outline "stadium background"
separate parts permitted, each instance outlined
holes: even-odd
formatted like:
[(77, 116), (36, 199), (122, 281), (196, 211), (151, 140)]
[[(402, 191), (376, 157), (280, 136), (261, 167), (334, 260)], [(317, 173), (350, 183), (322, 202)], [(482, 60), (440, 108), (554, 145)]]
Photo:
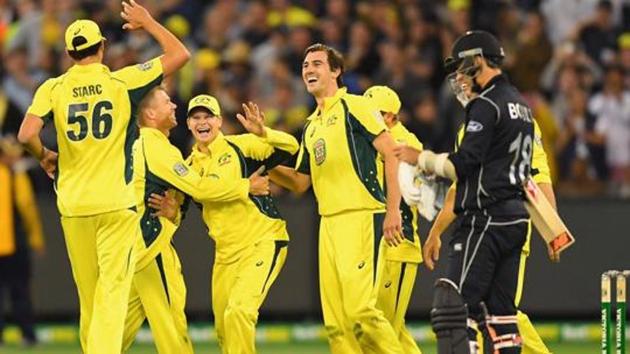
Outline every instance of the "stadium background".
[[(283, 0), (253, 1), (142, 0), (156, 18), (183, 39), (193, 56), (189, 65), (164, 82), (178, 106), (179, 125), (172, 136), (172, 141), (187, 155), (190, 143), (185, 124), (186, 101), (197, 93), (210, 93), (220, 100), (224, 113), (224, 133), (241, 132), (234, 116), (243, 101), (253, 100), (263, 107), (269, 124), (297, 135), (314, 104), (300, 78), (302, 52), (311, 43), (320, 41), (338, 48), (346, 57), (347, 72), (343, 79), (351, 92), (360, 93), (372, 84), (387, 84), (400, 94), (403, 104), (401, 118), (428, 148), (448, 152), (464, 113), (445, 84), (441, 63), (453, 40), (468, 29), (486, 29), (498, 35), (507, 52), (505, 66), (510, 78), (526, 96), (543, 131), (545, 147), (550, 160), (560, 211), (579, 241), (556, 266), (548, 262), (542, 243), (535, 237), (526, 278), (523, 307), (535, 322), (544, 321), (543, 336), (555, 341), (595, 341), (599, 335), (599, 276), (607, 269), (626, 269), (624, 250), (629, 249), (630, 211), (630, 26), (630, 2), (622, 0), (483, 0), (415, 1)], [(0, 117), (2, 134), (15, 133), (37, 86), (47, 78), (63, 72), (70, 64), (63, 52), (63, 31), (75, 18), (88, 17), (98, 21), (106, 38), (106, 63), (113, 69), (155, 57), (160, 49), (144, 32), (123, 33), (119, 1), (39, 0), (0, 0), (0, 49), (2, 56), (0, 100), (8, 105)], [(317, 341), (321, 339), (317, 268), (317, 218), (313, 196), (298, 198), (277, 189), (281, 210), (288, 221), (292, 239), (288, 259), (262, 310), (261, 323), (280, 324), (260, 333), (261, 341)], [(31, 173), (36, 189), (47, 245), (45, 253), (35, 257), (33, 294), (43, 342), (76, 342), (77, 301), (50, 182), (34, 163)], [(212, 343), (209, 285), (213, 246), (194, 207), (175, 237), (188, 287), (188, 311), (193, 338)], [(426, 325), (431, 298), (431, 284), (436, 275), (421, 269), (408, 316), (418, 340), (431, 341), (430, 331)], [(54, 127), (48, 125), (43, 138), (54, 149)], [(11, 343), (19, 339), (15, 328), (8, 328), (4, 338)], [(427, 224), (422, 224), (421, 239), (426, 237)], [(610, 102), (613, 109), (601, 109)]]

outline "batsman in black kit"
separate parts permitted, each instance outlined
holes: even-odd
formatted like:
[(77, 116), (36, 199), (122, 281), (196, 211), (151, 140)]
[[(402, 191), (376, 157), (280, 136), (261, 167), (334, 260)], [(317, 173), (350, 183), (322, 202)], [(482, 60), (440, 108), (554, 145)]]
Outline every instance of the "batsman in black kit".
[[(457, 181), (455, 211), (460, 222), (449, 244), (447, 277), (437, 280), (433, 301), (432, 324), (438, 338), (438, 354), (472, 354), (480, 352), (476, 339), (476, 331), (480, 330), (484, 336), (484, 353), (521, 353), (521, 341), (517, 326), (515, 299), (521, 250), (528, 231), (528, 214), (524, 206), (523, 182), (529, 177), (533, 148), (534, 127), (532, 113), (521, 96), (502, 73), (500, 66), (505, 53), (494, 35), (481, 31), (469, 31), (454, 43), (451, 55), (446, 61), (446, 68), (450, 73), (449, 80), (458, 98), (465, 100), (466, 130), (461, 144), (456, 152), (448, 154), (437, 154), (427, 150), (421, 152), (402, 146), (397, 148), (397, 155), (402, 160), (418, 166), (419, 171), (427, 175), (434, 174)], [(472, 90), (476, 94), (469, 101), (465, 92)]]

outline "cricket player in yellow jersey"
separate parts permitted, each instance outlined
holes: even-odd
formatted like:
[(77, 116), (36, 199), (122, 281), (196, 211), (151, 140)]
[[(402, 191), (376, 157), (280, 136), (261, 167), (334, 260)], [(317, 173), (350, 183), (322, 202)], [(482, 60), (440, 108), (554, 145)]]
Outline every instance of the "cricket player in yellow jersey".
[[(122, 18), (128, 22), (123, 27), (128, 30), (144, 29), (155, 38), (164, 51), (164, 55), (139, 65), (131, 66), (112, 72), (102, 63), (104, 52), (104, 39), (97, 24), (88, 20), (76, 20), (66, 29), (65, 38), (66, 49), (74, 64), (65, 74), (45, 81), (38, 89), (23, 121), (18, 138), (55, 181), (57, 201), (69, 257), (80, 301), (80, 340), (84, 352), (90, 354), (120, 353), (130, 285), (135, 268), (134, 244), (140, 236), (139, 217), (135, 208), (136, 200), (132, 182), (132, 170), (131, 147), (137, 133), (135, 117), (137, 107), (142, 97), (165, 76), (180, 68), (189, 58), (189, 53), (179, 40), (151, 17), (147, 10), (133, 1), (129, 4), (123, 2)], [(59, 147), (58, 154), (43, 147), (38, 135), (45, 122), (53, 119), (56, 128)]]
[[(382, 310), (396, 333), (405, 354), (420, 354), (421, 352), (415, 341), (405, 325), (405, 316), (411, 296), (416, 277), (418, 265), (422, 262), (422, 255), (418, 230), (418, 217), (417, 208), (408, 206), (403, 200), (400, 204), (400, 209), (402, 216), (402, 233), (404, 237), (403, 242), (396, 247), (390, 247), (381, 242), (381, 253), (384, 257), (383, 271), (378, 281), (378, 289), (377, 308)], [(422, 145), (415, 135), (409, 132), (399, 120), (398, 116), (401, 106), (401, 102), (398, 96), (391, 88), (384, 86), (372, 86), (365, 91), (363, 96), (368, 98), (375, 109), (383, 115), (384, 121), (390, 133), (397, 143), (411, 146), (422, 151)]]
[[(302, 77), (308, 91), (315, 97), (317, 108), (307, 119), (295, 170), (280, 166), (270, 172), (272, 180), (289, 189), (302, 192), (313, 185), (320, 215), (319, 256), (320, 292), (324, 319), (331, 351), (335, 353), (357, 353), (345, 336), (353, 334), (358, 341), (361, 351), (371, 353), (403, 353), (395, 332), (381, 310), (376, 309), (378, 269), (384, 262), (377, 262), (381, 235), (391, 247), (402, 243), (401, 217), (399, 208), (401, 200), (398, 184), (398, 161), (393, 154), (395, 142), (387, 130), (381, 114), (373, 110), (367, 98), (350, 94), (342, 87), (343, 59), (336, 50), (321, 44), (315, 44), (306, 49), (302, 69)], [(378, 153), (384, 158), (387, 198), (382, 188), (377, 168)]]
[[(454, 184), (448, 191), (445, 199), (444, 206), (437, 216), (424, 246), (425, 264), (430, 270), (434, 270), (434, 263), (438, 260), (441, 246), (441, 236), (448, 227), (457, 218), (454, 213), (455, 189)], [(534, 179), (552, 205), (556, 205), (547, 157), (542, 144), (541, 131), (538, 125), (534, 120), (534, 140), (531, 173)], [(517, 324), (519, 332), (523, 340), (522, 349), (522, 354), (547, 354), (551, 353), (542, 340), (527, 315), (519, 310), (517, 314)], [(522, 249), (521, 254), (517, 291), (515, 299), (517, 307), (521, 299), (524, 279), (526, 261), (530, 252), (531, 226), (531, 220), (526, 241)], [(463, 125), (458, 134), (456, 149), (465, 134)], [(559, 256), (549, 249), (549, 258), (555, 262), (559, 261)], [(478, 339), (480, 343), (482, 339), (479, 334)]]
[[(171, 243), (173, 235), (181, 218), (177, 207), (172, 211), (160, 206), (166, 192), (172, 189), (190, 196), (201, 202), (222, 202), (242, 200), (248, 200), (248, 192), (256, 194), (268, 194), (268, 179), (254, 174), (250, 182), (247, 178), (239, 176), (232, 178), (203, 178), (189, 169), (178, 149), (169, 143), (169, 131), (177, 125), (175, 114), (176, 106), (162, 87), (156, 87), (143, 99), (139, 112), (140, 137), (134, 144), (133, 150), (135, 177), (135, 186), (139, 203), (138, 210), (141, 217), (142, 240), (139, 239), (137, 271), (134, 276), (124, 337), (124, 350), (128, 349), (145, 318), (148, 319), (159, 353), (192, 353), (192, 345), (187, 333), (187, 326), (184, 312), (186, 291), (179, 260)], [(156, 212), (152, 205), (157, 206), (160, 211)]]
[[(203, 219), (209, 230), (209, 234), (216, 243), (215, 261), (212, 273), (212, 306), (219, 345), (224, 354), (255, 354), (255, 328), (259, 309), (285, 262), (289, 238), (285, 221), (281, 218), (273, 198), (268, 195), (232, 201), (199, 201), (202, 205)], [(286, 160), (296, 153), (299, 146), (295, 138), (288, 134), (265, 127), (262, 114), (255, 103), (243, 104), (244, 115), (238, 114), (237, 118), (250, 134), (224, 136), (221, 131), (222, 119), (220, 105), (214, 97), (207, 95), (198, 95), (189, 102), (187, 124), (195, 139), (195, 144), (187, 161), (193, 173), (205, 179), (222, 181), (242, 178), (262, 168), (270, 169)]]

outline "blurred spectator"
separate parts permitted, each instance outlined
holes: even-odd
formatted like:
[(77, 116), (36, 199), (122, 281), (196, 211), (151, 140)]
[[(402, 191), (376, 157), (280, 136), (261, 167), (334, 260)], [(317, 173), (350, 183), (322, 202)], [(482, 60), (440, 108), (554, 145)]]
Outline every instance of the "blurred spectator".
[(568, 110), (562, 118), (562, 127), (555, 142), (555, 147), (559, 168), (559, 175), (562, 188), (576, 191), (583, 189), (600, 188), (602, 184), (597, 184), (597, 180), (605, 178), (606, 174), (605, 166), (597, 163), (597, 158), (603, 154), (602, 139), (593, 132), (595, 117), (587, 111), (587, 94), (583, 89), (573, 88), (569, 94)]
[(516, 87), (523, 92), (533, 91), (539, 89), (541, 75), (552, 56), (553, 50), (551, 44), (545, 35), (545, 28), (544, 19), (540, 13), (536, 12), (528, 12), (524, 25), (521, 29), (518, 36), (516, 47), (513, 53), (513, 60), (510, 64), (506, 63), (506, 68), (510, 74), (512, 80)]
[[(386, 84), (397, 91), (402, 101), (401, 119), (406, 119), (426, 145), (441, 152), (451, 150), (456, 131), (463, 118), (463, 110), (444, 81), (443, 60), (449, 53), (455, 38), (468, 30), (483, 28), (494, 32), (500, 39), (507, 55), (504, 63), (512, 81), (525, 92), (543, 132), (546, 148), (552, 147), (570, 112), (574, 89), (581, 89), (589, 96), (603, 87), (603, 64), (615, 63), (624, 68), (626, 88), (630, 87), (630, 34), (618, 35), (620, 30), (629, 31), (630, 22), (622, 20), (623, 11), (629, 14), (630, 5), (621, 0), (442, 0), (393, 1), (311, 0), (229, 0), (211, 1), (189, 0), (145, 0), (146, 4), (161, 22), (185, 42), (195, 59), (165, 82), (175, 101), (179, 102), (178, 115), (182, 128), (186, 101), (196, 93), (209, 93), (219, 98), (225, 108), (224, 130), (238, 132), (241, 128), (231, 117), (245, 100), (257, 101), (275, 126), (296, 133), (307, 118), (303, 108), (314, 104), (306, 93), (300, 74), (304, 49), (315, 41), (322, 41), (342, 51), (347, 69), (343, 82), (351, 93), (360, 93), (371, 84)], [(0, 51), (3, 59), (0, 78), (5, 89), (0, 101), (8, 97), (9, 107), (21, 112), (8, 114), (4, 130), (18, 127), (36, 85), (46, 78), (60, 73), (71, 65), (61, 43), (64, 26), (80, 15), (97, 20), (108, 39), (106, 63), (114, 70), (153, 56), (159, 48), (154, 41), (139, 31), (127, 33), (121, 29), (121, 0), (0, 0), (0, 41), (6, 44)], [(594, 114), (592, 136), (600, 138), (599, 154), (594, 143), (589, 143), (590, 161), (587, 169), (590, 175), (606, 178), (607, 161), (603, 152), (610, 134), (598, 133)], [(184, 151), (189, 143), (186, 130), (176, 130), (172, 140)], [(56, 135), (52, 124), (47, 124), (44, 135), (47, 143), (54, 147)], [(552, 161), (554, 151), (547, 151)]]
[(300, 26), (289, 29), (289, 34), (285, 57), (293, 74), (297, 76), (301, 76), (303, 56), (307, 47), (313, 43), (313, 36), (310, 28), (303, 26)]
[(287, 0), (272, 0), (269, 1), (271, 9), (267, 17), (268, 24), (273, 27), (284, 25), (288, 26), (288, 27), (303, 26), (309, 27), (315, 25), (316, 19), (313, 14), (306, 10), (297, 6), (291, 4), (291, 1)]
[(0, 135), (8, 135), (6, 134), (17, 136), (23, 117), (23, 113), (19, 109), (9, 98), (5, 92), (1, 87), (0, 90)]
[(409, 118), (406, 114), (402, 116), (404, 125), (420, 140), (427, 149), (434, 149), (440, 145), (446, 137), (444, 133), (449, 134), (446, 130), (447, 121), (439, 118), (437, 105), (435, 98), (432, 94), (427, 93), (421, 97), (412, 109)]
[(374, 79), (375, 83), (388, 86), (398, 93), (402, 103), (403, 108), (406, 109), (413, 106), (422, 95), (423, 92), (430, 90), (430, 83), (411, 71), (409, 66), (407, 65), (403, 49), (400, 45), (390, 42), (386, 42), (379, 46), (379, 52), (382, 58), (381, 65)]
[(430, 83), (433, 90), (438, 90), (444, 78), (443, 66), (442, 44), (439, 38), (439, 25), (436, 23), (437, 19), (431, 11), (427, 10), (421, 10), (419, 6), (408, 5), (405, 10), (406, 20), (409, 22), (408, 43), (405, 50), (407, 59), (412, 71), (417, 75)]
[[(344, 34), (348, 29), (352, 18), (350, 1), (346, 0), (326, 0), (326, 6), (325, 19), (336, 24)], [(335, 47), (336, 49), (341, 50), (340, 48)]]
[(273, 97), (266, 106), (269, 108), (264, 109), (266, 124), (274, 128), (289, 132), (299, 137), (299, 131), (304, 127), (304, 117), (310, 114), (309, 107), (295, 99), (296, 92), (293, 85), (290, 82), (282, 81), (276, 84)]
[(585, 23), (579, 32), (578, 36), (580, 43), (590, 58), (602, 65), (611, 64), (615, 57), (615, 51), (618, 32), (613, 24), (612, 17), (612, 3), (608, 0), (601, 0), (597, 5), (594, 17), (589, 21)]
[(3, 340), (2, 335), (5, 322), (4, 299), (7, 294), (10, 299), (13, 316), (22, 333), (22, 341), (25, 346), (31, 346), (37, 343), (34, 327), (34, 319), (31, 295), (31, 250), (41, 255), (44, 250), (44, 245), (41, 222), (32, 186), (27, 171), (26, 161), (21, 159), (22, 153), (21, 147), (14, 138), (0, 138), (0, 217), (2, 221), (0, 225), (0, 345)]
[(584, 21), (591, 16), (599, 0), (582, 0), (578, 1), (572, 0), (546, 0), (541, 2), (540, 8), (545, 17), (547, 25), (547, 34), (552, 43), (557, 46), (574, 36), (577, 29), (576, 24)]
[(619, 52), (620, 50), (619, 57), (619, 62), (625, 73), (624, 86), (626, 89), (630, 88), (630, 32), (626, 32), (619, 37), (618, 42)]
[(589, 90), (602, 80), (603, 74), (602, 69), (572, 42), (564, 42), (563, 44), (555, 48), (553, 57), (543, 71), (540, 84), (544, 91), (553, 97), (559, 85), (560, 74), (569, 67), (576, 75), (576, 82)]
[(23, 116), (25, 114), (31, 102), (35, 90), (47, 77), (45, 73), (36, 67), (29, 69), (28, 64), (28, 58), (26, 49), (18, 47), (7, 53), (4, 59), (5, 68), (7, 72), (2, 83), (3, 88), (9, 98), (18, 108)]
[[(367, 79), (373, 76), (378, 69), (381, 58), (377, 50), (376, 42), (372, 32), (366, 23), (362, 21), (356, 21), (350, 26), (349, 43), (347, 53), (344, 58), (347, 71), (352, 72), (358, 75), (363, 79)], [(363, 89), (367, 89), (370, 84), (365, 82)]]
[(240, 18), (241, 24), (241, 31), (240, 38), (247, 42), (250, 46), (254, 47), (264, 42), (268, 39), (271, 30), (267, 20), (268, 11), (263, 1), (252, 1), (247, 6), (246, 13)]
[(605, 140), (606, 152), (606, 158), (610, 171), (613, 193), (624, 198), (630, 198), (630, 90), (624, 89), (623, 82), (624, 76), (620, 66), (610, 66), (606, 71), (603, 90), (592, 97), (589, 103), (589, 110), (596, 116), (595, 127), (595, 132), (600, 135), (602, 140)]

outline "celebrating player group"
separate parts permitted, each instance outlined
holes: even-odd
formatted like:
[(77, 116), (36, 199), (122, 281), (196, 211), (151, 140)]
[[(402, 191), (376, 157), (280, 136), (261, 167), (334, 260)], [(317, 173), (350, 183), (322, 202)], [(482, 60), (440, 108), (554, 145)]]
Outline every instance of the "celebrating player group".
[[(420, 262), (432, 271), (440, 256), (442, 234), (453, 221), (460, 219), (448, 246), (446, 273), (435, 285), (431, 322), (438, 339), (438, 354), (511, 353), (549, 353), (526, 315), (518, 310), (532, 227), (522, 186), (532, 178), (555, 207), (555, 202), (540, 132), (526, 103), (502, 73), (503, 48), (490, 33), (471, 30), (457, 40), (445, 65), (454, 92), (467, 114), (454, 152), (445, 155), (428, 151), (399, 121), (401, 102), (396, 92), (385, 86), (372, 86), (362, 95), (349, 94), (343, 84), (344, 62), (341, 54), (325, 44), (313, 44), (305, 50), (301, 77), (317, 108), (306, 118), (302, 140), (265, 126), (264, 115), (255, 102), (245, 102), (236, 118), (248, 133), (237, 135), (223, 135), (221, 105), (211, 92), (192, 98), (188, 104), (186, 123), (195, 144), (186, 158), (168, 140), (170, 130), (176, 126), (175, 107), (161, 81), (184, 66), (191, 56), (181, 41), (156, 21), (145, 8), (132, 0), (123, 3), (124, 30), (145, 30), (161, 45), (162, 55), (144, 63), (113, 71), (103, 64), (105, 41), (96, 22), (78, 19), (65, 30), (65, 48), (74, 65), (61, 76), (47, 80), (37, 90), (19, 131), (19, 140), (54, 181), (65, 240), (80, 303), (80, 341), (84, 354), (126, 353), (145, 319), (149, 322), (158, 353), (194, 353), (185, 315), (186, 284), (172, 239), (191, 201), (201, 206), (203, 219), (217, 248), (212, 273), (212, 306), (219, 345), (223, 354), (255, 353), (256, 326), (259, 309), (286, 261), (290, 244), (287, 228), (269, 188), (269, 181), (300, 194), (312, 186), (321, 216), (318, 241), (319, 281), (323, 318), (331, 353), (422, 353), (404, 322)], [(433, 207), (431, 192), (436, 179), (454, 181), (421, 251), (418, 210)], [(44, 147), (38, 135), (47, 121), (54, 122), (59, 147), (57, 153)], [(550, 249), (550, 258), (558, 260), (558, 250)]]

